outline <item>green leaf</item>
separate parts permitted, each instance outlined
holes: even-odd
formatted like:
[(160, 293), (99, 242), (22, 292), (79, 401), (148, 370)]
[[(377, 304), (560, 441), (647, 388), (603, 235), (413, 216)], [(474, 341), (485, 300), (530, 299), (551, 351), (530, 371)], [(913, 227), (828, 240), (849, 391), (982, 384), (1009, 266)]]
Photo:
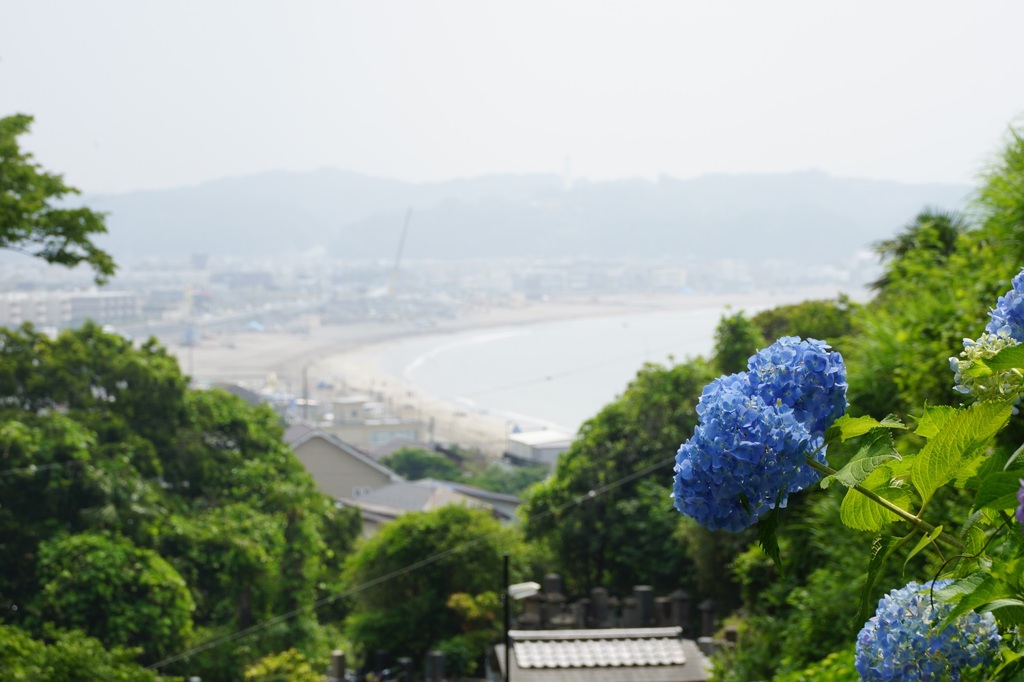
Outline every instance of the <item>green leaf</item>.
[(976, 359), (968, 369), (967, 374), (972, 377), (979, 378), (1012, 369), (1024, 369), (1024, 345), (1017, 345), (1004, 348), (988, 359)]
[(819, 483), (823, 489), (827, 489), (833, 481), (838, 481), (844, 485), (851, 488), (865, 480), (876, 468), (894, 459), (900, 459), (898, 452), (894, 448), (892, 437), (888, 431), (881, 429), (876, 429), (871, 432), (871, 437), (857, 452), (844, 467), (832, 475), (826, 477)]
[(946, 617), (936, 628), (940, 631), (949, 625), (958, 617), (968, 612), (973, 611), (994, 601), (1011, 597), (1013, 593), (1007, 584), (987, 574), (975, 573), (946, 587), (936, 591), (936, 596), (944, 601), (952, 601), (959, 597), (953, 608)]
[[(958, 534), (959, 539), (964, 542), (965, 548), (962, 554), (971, 555), (980, 553), (985, 544), (987, 537), (985, 530), (985, 525), (990, 522), (987, 513), (980, 510), (970, 514)], [(958, 561), (955, 568), (956, 578), (963, 578), (971, 571), (976, 564), (970, 561)]]
[(957, 411), (928, 442), (917, 456), (912, 472), (912, 481), (926, 503), (935, 491), (953, 479), (963, 467), (973, 462), (974, 458), (982, 454), (998, 431), (1003, 427), (1010, 415), (1012, 407), (1008, 402), (984, 402), (975, 404), (964, 410)]
[(880, 422), (869, 416), (851, 417), (845, 414), (833, 423), (826, 431), (825, 440), (831, 442), (837, 439), (844, 441), (864, 435), (875, 429), (881, 428), (896, 429), (907, 429), (895, 415), (889, 415)]
[[(856, 530), (879, 531), (891, 522), (899, 520), (899, 516), (870, 499), (855, 489), (849, 489), (841, 504), (840, 517), (845, 525)], [(905, 488), (889, 486), (888, 480), (892, 472), (888, 466), (884, 465), (875, 469), (866, 480), (866, 484), (872, 479), (876, 479), (878, 485), (865, 485), (870, 491), (900, 507), (908, 510), (911, 502), (911, 495)]]
[(776, 532), (779, 518), (777, 507), (760, 518), (757, 524), (758, 542), (765, 554), (771, 558), (776, 567), (779, 572), (780, 576), (784, 576), (784, 572), (777, 540)]
[(1018, 506), (1017, 493), (1022, 488), (1021, 477), (1021, 472), (1016, 471), (993, 473), (983, 480), (976, 495), (973, 508), (980, 509), (984, 508), (997, 510), (1014, 509)]
[(1009, 607), (1015, 607), (1019, 608), (1024, 607), (1024, 601), (1014, 598), (1002, 598), (991, 601), (986, 604), (985, 611), (990, 612)]
[(935, 542), (936, 538), (941, 534), (943, 527), (940, 525), (920, 539), (913, 549), (908, 555), (903, 566), (903, 573), (905, 574), (907, 566), (911, 559), (923, 550), (927, 546)]
[(876, 536), (872, 544), (872, 550), (865, 582), (861, 591), (859, 611), (857, 622), (864, 622), (874, 613), (875, 603), (872, 598), (874, 594), (874, 586), (883, 567), (885, 562), (899, 544), (899, 539), (893, 536), (881, 535)]
[(958, 411), (956, 408), (948, 406), (930, 406), (926, 404), (922, 415), (915, 430), (915, 434), (925, 438), (931, 438), (935, 436), (949, 420), (955, 416)]

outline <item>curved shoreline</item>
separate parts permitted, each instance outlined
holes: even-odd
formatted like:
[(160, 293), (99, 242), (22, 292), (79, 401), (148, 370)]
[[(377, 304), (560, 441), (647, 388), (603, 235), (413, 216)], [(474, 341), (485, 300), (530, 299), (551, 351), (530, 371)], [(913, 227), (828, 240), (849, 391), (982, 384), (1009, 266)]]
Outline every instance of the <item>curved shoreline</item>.
[(394, 344), (415, 337), (441, 336), (465, 331), (519, 326), (564, 320), (650, 313), (691, 311), (728, 306), (741, 310), (836, 296), (837, 291), (803, 290), (777, 294), (749, 295), (668, 295), (567, 299), (531, 303), (518, 307), (469, 309), (458, 319), (439, 321), (435, 327), (426, 328), (410, 323), (373, 322), (311, 328), (308, 333), (282, 332), (251, 332), (208, 337), (194, 348), (174, 347), (168, 349), (178, 358), (184, 372), (191, 375), (196, 386), (223, 382), (236, 383), (257, 392), (269, 389), (300, 396), (306, 391), (311, 398), (328, 399), (333, 392), (364, 393), (376, 396), (395, 411), (433, 423), (433, 440), (479, 449), (494, 456), (504, 451), (509, 419), (425, 393), (407, 379), (387, 373), (379, 365), (380, 355)]

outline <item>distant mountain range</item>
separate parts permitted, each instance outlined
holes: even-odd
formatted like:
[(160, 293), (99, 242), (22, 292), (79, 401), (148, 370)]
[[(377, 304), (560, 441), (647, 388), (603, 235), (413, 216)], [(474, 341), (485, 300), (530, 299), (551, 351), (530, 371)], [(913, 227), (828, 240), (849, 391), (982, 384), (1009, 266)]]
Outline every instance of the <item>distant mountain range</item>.
[(327, 168), (312, 172), (273, 172), (213, 181), (190, 187), (85, 197), (86, 204), (109, 213), (109, 233), (99, 241), (119, 260), (147, 256), (184, 257), (192, 253), (270, 257), (322, 247), (332, 255), (357, 259), (393, 259), (407, 208), (414, 210), (405, 247), (404, 258), (566, 257), (717, 258), (722, 256), (835, 260), (893, 234), (927, 205), (951, 210), (963, 208), (972, 187), (952, 184), (912, 184), (832, 177), (819, 171), (749, 175), (710, 175), (688, 180), (671, 179), (577, 182), (567, 190), (557, 175), (498, 175), (433, 183), (414, 183), (369, 177)]

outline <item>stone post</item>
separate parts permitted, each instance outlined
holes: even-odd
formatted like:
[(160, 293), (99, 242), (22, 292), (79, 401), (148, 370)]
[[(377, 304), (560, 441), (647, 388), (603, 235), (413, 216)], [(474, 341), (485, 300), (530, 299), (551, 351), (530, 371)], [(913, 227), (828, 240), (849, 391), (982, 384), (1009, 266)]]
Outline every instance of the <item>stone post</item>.
[(331, 655), (329, 682), (343, 682), (346, 670), (346, 659), (344, 651), (340, 650), (334, 650)]
[(636, 601), (637, 607), (637, 627), (652, 627), (654, 624), (653, 588), (648, 585), (638, 585), (634, 587), (633, 595)]
[(610, 616), (609, 611), (609, 599), (607, 590), (602, 587), (598, 587), (591, 590), (591, 607), (588, 621), (588, 625), (593, 628), (605, 628), (609, 627)]

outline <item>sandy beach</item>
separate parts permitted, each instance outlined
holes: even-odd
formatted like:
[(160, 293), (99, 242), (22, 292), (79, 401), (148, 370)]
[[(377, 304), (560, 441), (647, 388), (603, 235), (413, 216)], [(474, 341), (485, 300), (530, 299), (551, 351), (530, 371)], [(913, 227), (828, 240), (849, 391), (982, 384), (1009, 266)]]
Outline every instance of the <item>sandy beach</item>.
[(222, 382), (235, 383), (255, 391), (275, 391), (324, 400), (346, 393), (369, 394), (401, 414), (434, 423), (434, 441), (457, 444), (497, 456), (504, 450), (508, 421), (489, 414), (471, 411), (420, 391), (416, 386), (381, 371), (377, 359), (390, 345), (413, 336), (450, 334), (467, 330), (524, 325), (571, 319), (667, 311), (684, 311), (733, 306), (736, 310), (834, 296), (835, 292), (808, 291), (779, 295), (663, 295), (569, 299), (529, 302), (519, 306), (466, 309), (457, 319), (439, 320), (436, 325), (428, 328), (405, 322), (371, 322), (326, 326), (312, 325), (307, 333), (280, 331), (251, 332), (206, 336), (195, 347), (173, 346), (169, 350), (177, 356), (184, 372), (192, 377), (195, 385), (206, 386)]

